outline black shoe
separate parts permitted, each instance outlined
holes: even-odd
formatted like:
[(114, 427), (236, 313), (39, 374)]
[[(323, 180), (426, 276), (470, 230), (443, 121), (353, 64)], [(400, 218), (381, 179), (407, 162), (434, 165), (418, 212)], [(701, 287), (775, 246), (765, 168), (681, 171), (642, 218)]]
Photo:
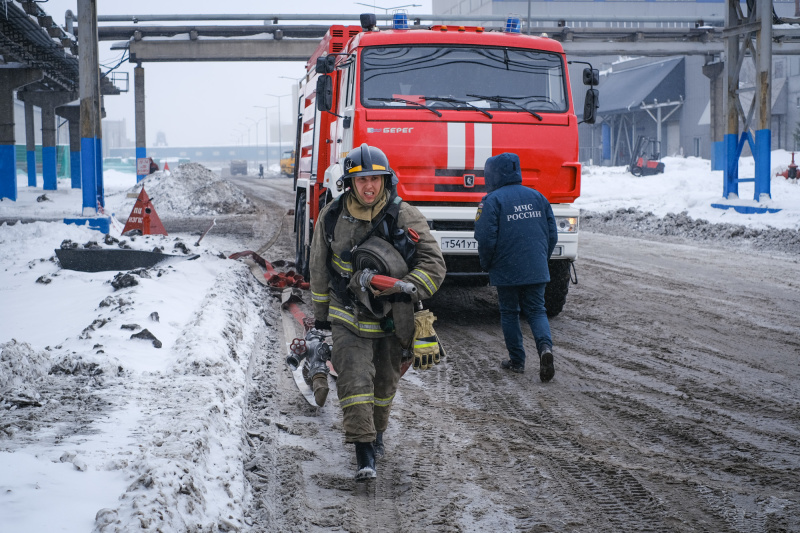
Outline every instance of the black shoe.
[(376, 478), (375, 456), (375, 452), (372, 442), (365, 443), (357, 442), (355, 445), (358, 469), (355, 478), (356, 482), (361, 482)]
[(543, 382), (549, 382), (554, 377), (555, 371), (552, 352), (550, 347), (545, 347), (540, 355), (540, 380)]
[(501, 363), (501, 367), (504, 369), (509, 370), (516, 373), (524, 373), (524, 365), (512, 362), (511, 360), (506, 360)]
[(385, 454), (385, 449), (383, 441), (383, 432), (377, 432), (375, 441), (373, 441), (374, 452), (376, 461), (383, 458)]

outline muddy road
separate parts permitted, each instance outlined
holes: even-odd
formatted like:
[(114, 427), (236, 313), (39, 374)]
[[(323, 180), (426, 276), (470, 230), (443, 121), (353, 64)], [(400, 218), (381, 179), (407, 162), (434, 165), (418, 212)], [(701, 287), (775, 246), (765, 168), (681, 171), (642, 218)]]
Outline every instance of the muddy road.
[[(322, 409), (311, 408), (300, 396), (284, 363), (284, 342), (267, 342), (252, 363), (247, 425), (251, 453), (245, 466), (252, 493), (248, 515), (255, 531), (415, 531), (436, 532), (531, 531), (693, 531), (728, 532), (800, 531), (800, 260), (795, 256), (728, 248), (708, 249), (708, 244), (624, 237), (584, 232), (579, 250), (578, 285), (572, 285), (563, 314), (551, 320), (557, 375), (548, 385), (539, 382), (533, 338), (524, 326), (529, 363), (526, 374), (511, 374), (499, 369), (505, 352), (496, 297), (491, 287), (468, 287), (446, 283), (428, 305), (439, 318), (435, 325), (448, 354), (432, 371), (409, 371), (401, 381), (386, 436), (387, 456), (378, 463), (378, 480), (367, 484), (354, 483), (355, 459), (352, 445), (344, 445), (340, 411), (333, 391)], [(265, 219), (248, 227), (248, 237), (269, 261), (294, 258), (291, 179), (236, 179), (235, 183), (265, 200)], [(270, 320), (280, 329), (278, 303)]]

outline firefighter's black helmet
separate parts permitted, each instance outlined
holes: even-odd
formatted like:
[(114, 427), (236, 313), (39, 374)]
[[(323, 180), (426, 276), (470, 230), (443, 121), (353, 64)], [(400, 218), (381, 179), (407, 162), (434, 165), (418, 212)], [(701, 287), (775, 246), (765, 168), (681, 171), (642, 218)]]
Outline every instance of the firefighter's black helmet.
[(365, 144), (351, 150), (345, 158), (343, 164), (343, 174), (342, 179), (346, 187), (352, 187), (352, 178), (356, 176), (373, 175), (384, 175), (387, 187), (391, 187), (392, 182), (391, 178), (394, 174), (389, 165), (388, 159), (382, 150), (376, 147)]

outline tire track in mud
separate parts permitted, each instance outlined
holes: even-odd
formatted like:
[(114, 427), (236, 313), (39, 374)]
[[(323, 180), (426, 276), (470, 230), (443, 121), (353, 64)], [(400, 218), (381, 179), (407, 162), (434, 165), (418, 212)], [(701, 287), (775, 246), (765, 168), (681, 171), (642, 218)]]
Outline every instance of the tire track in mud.
[[(548, 494), (549, 506), (558, 505), (562, 510), (554, 515), (569, 516), (569, 509), (580, 509), (580, 499), (564, 498), (565, 494), (578, 493), (596, 503), (609, 527), (627, 527), (643, 531), (662, 531), (663, 514), (652, 505), (642, 505), (641, 501), (654, 502), (653, 495), (628, 472), (620, 471), (589, 459), (592, 453), (569, 435), (573, 430), (557, 414), (559, 407), (546, 405), (548, 398), (533, 393), (540, 386), (532, 384), (538, 373), (533, 345), (525, 346), (531, 362), (528, 373), (513, 381), (513, 375), (500, 375), (497, 366), (504, 348), (501, 333), (496, 339), (503, 350), (486, 350), (487, 355), (494, 353), (495, 360), (490, 362), (486, 356), (460, 368), (469, 383), (482, 384), (489, 377), (488, 391), (476, 391), (476, 397), (485, 399), (479, 408), (496, 413), (502, 429), (496, 440), (507, 441), (504, 453), (492, 462), (492, 468), (504, 471), (498, 478), (508, 480), (504, 492), (507, 498), (515, 493), (514, 487), (530, 487), (529, 481), (545, 476), (561, 485), (559, 501), (555, 502), (552, 493)], [(545, 496), (536, 487), (528, 491), (520, 491), (520, 496), (508, 499), (509, 513), (515, 517), (515, 528), (523, 530), (548, 525), (531, 510), (530, 502)], [(463, 337), (473, 324), (465, 324), (466, 328), (456, 328), (439, 332), (445, 337), (461, 335), (471, 346), (481, 346), (477, 339)], [(578, 527), (574, 516), (570, 524), (562, 523), (562, 527)], [(491, 324), (487, 317), (478, 316), (476, 321)], [(588, 528), (592, 521), (587, 517), (581, 521)], [(470, 299), (463, 295), (456, 295), (455, 299)], [(514, 384), (524, 386), (521, 391)], [(495, 314), (499, 324), (499, 313), (488, 313)], [(474, 428), (478, 433), (484, 428)], [(446, 306), (439, 313), (446, 313)]]

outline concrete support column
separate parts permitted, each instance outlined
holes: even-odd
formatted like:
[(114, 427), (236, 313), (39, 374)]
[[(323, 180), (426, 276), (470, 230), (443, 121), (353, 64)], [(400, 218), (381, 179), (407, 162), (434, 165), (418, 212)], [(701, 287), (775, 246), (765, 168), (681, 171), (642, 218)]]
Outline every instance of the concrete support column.
[(24, 106), (25, 116), (26, 148), (28, 183), (28, 187), (37, 187), (37, 182), (36, 156), (35, 151), (36, 146), (35, 137), (34, 110), (34, 105), (29, 102), (25, 102)]
[(98, 166), (97, 162), (102, 153), (102, 138), (100, 102), (97, 24), (97, 9), (96, 0), (78, 0), (78, 18), (80, 31), (79, 46), (80, 106), (81, 165), (82, 185), (82, 216), (93, 217), (97, 215), (97, 206), (104, 203), (102, 176), (102, 165)]
[(23, 90), (17, 92), (17, 98), (26, 103), (26, 109), (29, 104), (41, 108), (42, 124), (42, 152), (43, 190), (57, 190), (56, 125), (56, 108), (77, 99), (78, 94), (74, 92), (58, 91), (37, 91)]
[[(146, 142), (145, 87), (145, 75), (143, 67), (139, 64), (134, 69), (134, 87), (135, 109), (135, 139), (137, 166), (139, 168), (138, 161), (147, 157)], [(137, 182), (143, 180), (149, 173), (149, 169), (145, 174), (141, 174), (137, 171)]]
[[(725, 162), (723, 186), (723, 198), (730, 199), (738, 199), (738, 157), (737, 148), (739, 129), (739, 115), (737, 110), (739, 74), (740, 65), (738, 61), (740, 54), (739, 48), (740, 38), (739, 33), (731, 32), (726, 39), (725, 92), (726, 127), (724, 139), (725, 155)], [(726, 28), (730, 29), (738, 26), (740, 22), (736, 6), (736, 0), (727, 0)]]
[(14, 65), (8, 64), (0, 66), (0, 199), (7, 198), (16, 201), (17, 197), (16, 152), (14, 126), (14, 97), (13, 93), (17, 88), (42, 80), (43, 76), (42, 70), (22, 68)]
[(711, 160), (712, 170), (724, 170), (724, 143), (723, 141), (725, 132), (724, 125), (724, 78), (721, 76), (724, 71), (725, 62), (719, 61), (706, 63), (702, 68), (702, 72), (710, 81), (710, 122)]
[(772, 105), (771, 90), (772, 42), (773, 0), (758, 0), (757, 4), (760, 20), (760, 29), (756, 36), (758, 50), (756, 63), (758, 120), (756, 127), (755, 142), (756, 146), (755, 161), (755, 182), (754, 199), (759, 202), (762, 197), (771, 198), (771, 109)]
[(56, 155), (56, 130), (54, 105), (46, 105), (41, 108), (42, 124), (42, 156), (43, 190), (57, 190)]
[(64, 118), (68, 121), (70, 156), (70, 166), (71, 188), (76, 189), (81, 189), (81, 164), (80, 166), (81, 154), (80, 123), (80, 105), (67, 105), (56, 108), (56, 114)]

